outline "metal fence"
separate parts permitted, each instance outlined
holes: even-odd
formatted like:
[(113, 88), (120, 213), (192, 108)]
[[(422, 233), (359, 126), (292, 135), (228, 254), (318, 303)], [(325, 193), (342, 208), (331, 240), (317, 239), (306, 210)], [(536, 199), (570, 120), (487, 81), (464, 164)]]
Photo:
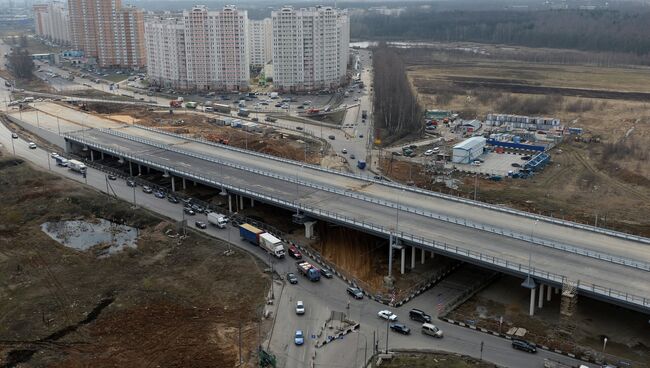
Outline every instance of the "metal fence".
[[(285, 208), (296, 209), (317, 218), (333, 220), (343, 224), (385, 236), (391, 235), (403, 240), (427, 249), (450, 255), (455, 258), (459, 258), (481, 264), (486, 264), (501, 270), (519, 275), (526, 275), (558, 285), (564, 284), (566, 276), (553, 273), (468, 249), (429, 239), (401, 232), (397, 233), (392, 229), (310, 206), (293, 201), (289, 201), (220, 182), (203, 174), (172, 167), (151, 161), (98, 144), (86, 139), (64, 134), (66, 138), (102, 151), (165, 171), (194, 180), (201, 183), (215, 187), (222, 187), (227, 190)], [(645, 310), (650, 310), (650, 298), (616, 290), (602, 286), (584, 282), (578, 282), (577, 287), (578, 291), (612, 299)]]

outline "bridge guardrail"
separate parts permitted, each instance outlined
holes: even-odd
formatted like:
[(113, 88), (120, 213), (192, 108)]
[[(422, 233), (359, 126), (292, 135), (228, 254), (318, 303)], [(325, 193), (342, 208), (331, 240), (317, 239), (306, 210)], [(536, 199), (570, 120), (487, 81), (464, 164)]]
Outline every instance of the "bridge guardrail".
[[(93, 146), (106, 152), (138, 162), (169, 172), (174, 172), (200, 182), (224, 188), (260, 200), (266, 201), (286, 208), (297, 209), (316, 217), (334, 219), (345, 224), (364, 229), (384, 235), (392, 235), (415, 244), (428, 247), (428, 250), (437, 250), (447, 254), (452, 254), (462, 258), (476, 260), (480, 263), (486, 263), (502, 269), (522, 275), (529, 275), (535, 278), (542, 279), (562, 285), (567, 276), (548, 272), (493, 256), (417, 236), (411, 234), (397, 233), (393, 230), (375, 224), (362, 221), (325, 210), (255, 192), (228, 184), (219, 182), (211, 178), (206, 177), (201, 174), (156, 163), (88, 140), (67, 134), (63, 134), (64, 137), (85, 145)], [(593, 284), (578, 281), (577, 290), (607, 297), (650, 311), (650, 298), (636, 295)]]
[[(453, 196), (404, 185), (399, 183), (379, 180), (367, 175), (361, 175), (342, 172), (325, 168), (315, 165), (303, 163), (305, 166), (311, 169), (356, 179), (360, 179), (412, 192), (481, 207), (507, 213), (542, 221), (599, 233), (634, 241), (650, 244), (650, 238), (640, 236), (588, 225), (536, 214), (510, 208)], [(281, 158), (279, 157), (212, 142), (203, 139), (184, 136), (149, 127), (134, 125), (135, 127), (166, 135), (210, 145), (221, 148), (291, 164), (303, 164), (297, 161)]]
[(133, 141), (207, 161), (268, 177), (304, 186), (337, 194), (380, 205), (442, 221), (462, 226), (470, 227), (475, 229), (529, 242), (554, 249), (584, 256), (650, 272), (650, 264), (601, 252), (596, 252), (586, 249), (549, 241), (539, 238), (497, 228), (459, 218), (446, 216), (406, 206), (396, 203), (378, 199), (353, 192), (338, 189), (312, 183), (292, 177), (285, 176), (225, 161), (149, 140), (110, 129), (99, 129), (99, 131)]

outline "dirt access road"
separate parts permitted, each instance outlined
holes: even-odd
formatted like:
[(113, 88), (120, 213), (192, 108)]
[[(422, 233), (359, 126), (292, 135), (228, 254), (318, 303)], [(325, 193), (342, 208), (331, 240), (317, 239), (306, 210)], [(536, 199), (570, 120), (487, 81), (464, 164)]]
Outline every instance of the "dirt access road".
[[(238, 333), (241, 325), (244, 357), (247, 366), (254, 366), (256, 342), (258, 338), (257, 314), (270, 284), (261, 264), (243, 251), (225, 257), (223, 243), (192, 232), (183, 240), (165, 235), (166, 229), (175, 232), (171, 223), (145, 210), (133, 210), (128, 203), (112, 200), (72, 181), (40, 171), (21, 161), (16, 165), (6, 155), (0, 159), (0, 200), (3, 204), (0, 218), (0, 366), (14, 366), (22, 362), (30, 365), (52, 367), (91, 366), (232, 367), (238, 360)], [(140, 229), (136, 249), (129, 249), (108, 257), (98, 258), (98, 249), (81, 252), (62, 246), (39, 229), (42, 222), (75, 219), (92, 221), (97, 218), (118, 221)]]

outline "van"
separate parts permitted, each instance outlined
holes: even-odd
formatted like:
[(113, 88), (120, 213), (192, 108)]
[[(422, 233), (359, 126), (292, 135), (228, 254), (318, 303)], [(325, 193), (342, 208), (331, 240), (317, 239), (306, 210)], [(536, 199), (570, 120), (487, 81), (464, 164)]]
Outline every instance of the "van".
[(422, 333), (431, 336), (438, 338), (442, 338), (443, 336), (443, 331), (438, 328), (434, 325), (429, 323), (424, 323), (421, 328)]
[(431, 316), (427, 314), (423, 311), (418, 309), (411, 309), (409, 312), (409, 316), (411, 320), (414, 320), (423, 323), (430, 323), (431, 321)]

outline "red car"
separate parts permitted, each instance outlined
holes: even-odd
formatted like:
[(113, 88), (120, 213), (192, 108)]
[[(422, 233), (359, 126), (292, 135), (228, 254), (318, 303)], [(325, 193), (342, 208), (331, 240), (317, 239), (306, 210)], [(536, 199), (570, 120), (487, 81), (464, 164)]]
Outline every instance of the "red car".
[(288, 249), (288, 255), (296, 259), (302, 259), (302, 256), (299, 250), (293, 245), (291, 245)]

